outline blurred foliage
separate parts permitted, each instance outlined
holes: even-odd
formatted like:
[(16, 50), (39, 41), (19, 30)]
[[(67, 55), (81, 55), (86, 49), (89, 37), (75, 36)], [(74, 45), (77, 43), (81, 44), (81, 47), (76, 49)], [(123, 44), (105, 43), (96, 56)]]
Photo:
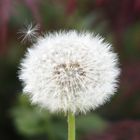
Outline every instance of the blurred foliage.
[[(20, 95), (19, 98), (18, 102), (15, 106), (11, 111), (11, 112), (13, 119), (15, 122), (16, 127), (21, 134), (25, 136), (29, 139), (36, 137), (43, 140), (45, 139), (45, 137), (49, 139), (50, 140), (63, 140), (67, 139), (67, 126), (66, 122), (67, 118), (62, 114), (50, 114), (49, 112), (34, 106), (30, 105), (30, 104), (26, 96), (24, 95)], [(93, 114), (89, 113), (88, 115), (84, 116), (77, 116), (76, 119), (76, 125), (78, 133), (77, 132), (77, 137), (79, 137), (83, 135), (84, 133), (88, 133), (92, 131), (96, 132), (94, 133), (99, 133), (103, 131), (107, 126), (107, 122), (100, 117), (96, 114)]]
[(96, 140), (139, 140), (140, 136), (140, 122), (135, 120), (136, 121), (132, 120), (123, 120), (125, 121), (121, 121), (114, 123), (111, 125), (109, 127), (106, 131), (99, 135), (97, 134), (91, 134), (84, 137), (83, 140), (91, 140), (95, 139)]
[(133, 58), (133, 59), (135, 58), (136, 59), (140, 58), (140, 22), (136, 23), (126, 30), (124, 37), (124, 49), (126, 56), (127, 54), (127, 59)]

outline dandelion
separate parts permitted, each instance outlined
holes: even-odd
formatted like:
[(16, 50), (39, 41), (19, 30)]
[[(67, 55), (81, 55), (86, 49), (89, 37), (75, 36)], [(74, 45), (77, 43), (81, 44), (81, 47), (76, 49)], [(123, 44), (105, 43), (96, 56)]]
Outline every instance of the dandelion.
[(21, 63), (21, 68), (19, 76), (24, 85), (24, 92), (28, 94), (33, 104), (36, 104), (43, 108), (47, 109), (51, 112), (63, 112), (68, 115), (69, 129), (69, 140), (75, 140), (75, 130), (74, 132), (75, 124), (75, 115), (79, 113), (86, 113), (91, 110), (95, 110), (99, 106), (105, 103), (115, 92), (118, 85), (118, 78), (120, 71), (118, 67), (118, 59), (117, 54), (113, 52), (111, 45), (108, 43), (104, 42), (103, 38), (87, 32), (83, 32), (79, 33), (75, 31), (70, 31), (66, 32), (62, 32), (50, 33), (41, 38), (39, 38), (35, 44), (30, 48), (28, 50), (24, 58)]
[(33, 25), (32, 23), (28, 25), (26, 25), (21, 29), (20, 29), (18, 33), (19, 35), (19, 40), (20, 38), (22, 42), (27, 42), (25, 41), (34, 42), (36, 40), (39, 34), (38, 31), (39, 33), (39, 25)]

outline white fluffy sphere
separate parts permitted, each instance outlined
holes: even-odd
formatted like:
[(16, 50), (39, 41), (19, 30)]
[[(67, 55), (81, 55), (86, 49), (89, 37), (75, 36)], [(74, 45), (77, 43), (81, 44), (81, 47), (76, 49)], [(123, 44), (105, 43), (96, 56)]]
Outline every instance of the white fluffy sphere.
[(75, 31), (70, 31), (66, 32), (59, 32), (53, 33), (48, 34), (41, 38), (30, 48), (28, 50), (24, 58), (21, 63), (21, 67), (19, 77), (23, 81), (24, 87), (24, 92), (28, 94), (33, 104), (37, 104), (42, 107), (47, 109), (52, 112), (66, 112), (70, 111), (74, 113), (85, 113), (90, 110), (94, 109), (93, 110), (104, 103), (115, 93), (117, 85), (117, 79), (119, 75), (120, 71), (118, 67), (118, 59), (116, 53), (113, 52), (110, 44), (104, 42), (102, 38), (94, 35), (90, 33), (84, 32), (79, 33)]

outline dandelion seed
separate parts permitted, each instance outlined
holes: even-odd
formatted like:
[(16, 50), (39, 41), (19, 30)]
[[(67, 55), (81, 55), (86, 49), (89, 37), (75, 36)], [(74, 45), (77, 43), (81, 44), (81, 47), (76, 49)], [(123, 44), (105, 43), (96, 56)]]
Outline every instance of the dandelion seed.
[(19, 35), (19, 40), (20, 38), (22, 42), (31, 42), (31, 43), (35, 42), (39, 34), (39, 25), (33, 25), (32, 23), (28, 25), (26, 25), (21, 29), (20, 29), (18, 33)]
[[(76, 31), (69, 31), (67, 32), (59, 32), (51, 34), (47, 34), (44, 38), (38, 40), (38, 42), (33, 45), (33, 47), (29, 48), (21, 64), (21, 69), (19, 74), (19, 78), (21, 79), (24, 84), (24, 92), (31, 96), (30, 97), (32, 103), (37, 104), (42, 107), (47, 109), (51, 112), (65, 112), (63, 113), (71, 112), (74, 114), (80, 113), (78, 112), (85, 113), (89, 111), (89, 110), (93, 110), (104, 103), (109, 100), (110, 96), (114, 94), (118, 85), (118, 78), (120, 71), (118, 67), (118, 59), (117, 54), (113, 52), (110, 44), (103, 42), (102, 38), (86, 32), (77, 33)], [(36, 36), (36, 32), (39, 27), (32, 28), (32, 25), (29, 25), (28, 30), (24, 30), (21, 32), (26, 33), (26, 35), (23, 40), (32, 36)]]

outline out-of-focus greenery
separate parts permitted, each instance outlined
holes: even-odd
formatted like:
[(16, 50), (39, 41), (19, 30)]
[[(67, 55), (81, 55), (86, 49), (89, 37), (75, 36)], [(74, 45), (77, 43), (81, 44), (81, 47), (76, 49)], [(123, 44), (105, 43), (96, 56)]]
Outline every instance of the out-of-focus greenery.
[[(16, 127), (20, 133), (28, 139), (39, 138), (37, 139), (43, 140), (46, 138), (48, 138), (50, 140), (63, 140), (67, 139), (67, 125), (66, 120), (67, 122), (67, 117), (62, 114), (51, 114), (47, 111), (43, 109), (41, 109), (35, 106), (32, 106), (29, 101), (25, 95), (21, 95), (20, 94), (18, 103), (13, 108), (11, 111), (12, 116), (15, 123)], [(108, 123), (99, 116), (97, 114), (93, 114), (89, 113), (89, 114), (85, 116), (78, 115), (76, 116), (76, 120), (77, 136), (78, 140), (79, 138), (79, 137), (86, 133), (92, 132), (93, 131), (96, 133), (100, 133), (107, 127)]]

